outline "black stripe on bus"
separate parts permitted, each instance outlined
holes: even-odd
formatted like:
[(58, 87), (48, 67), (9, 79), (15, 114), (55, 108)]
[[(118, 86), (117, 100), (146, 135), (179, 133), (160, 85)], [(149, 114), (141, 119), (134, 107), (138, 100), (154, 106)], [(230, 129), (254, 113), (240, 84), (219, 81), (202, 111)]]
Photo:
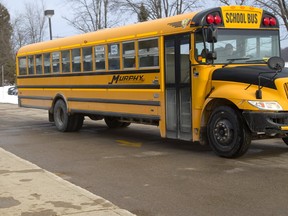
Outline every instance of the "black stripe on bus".
[(156, 106), (160, 106), (160, 101), (152, 101), (134, 100), (128, 100), (110, 99), (106, 99), (88, 98), (69, 98), (66, 100), (74, 102), (84, 102), (101, 103), (107, 103), (120, 104), (137, 105), (143, 105)]
[(50, 88), (67, 89), (73, 88), (78, 89), (160, 89), (160, 85), (150, 84), (112, 84), (108, 85), (19, 85), (16, 87), (21, 88), (29, 88), (33, 89), (38, 88), (45, 88), (52, 89)]
[(19, 104), (20, 107), (29, 108), (39, 109), (48, 110), (50, 109), (50, 107), (44, 106), (39, 106), (31, 105), (27, 105)]
[(137, 114), (123, 113), (107, 112), (99, 111), (83, 110), (73, 109), (72, 108), (71, 113), (79, 113), (89, 115), (89, 114), (92, 115), (109, 116), (118, 117), (127, 118), (144, 119), (156, 121), (158, 121), (160, 120), (160, 116), (156, 115), (151, 115)]
[(52, 97), (38, 96), (18, 96), (19, 99), (25, 99), (40, 100), (53, 100), (53, 98)]
[(118, 75), (136, 74), (155, 73), (159, 73), (160, 71), (161, 70), (157, 68), (157, 69), (134, 70), (116, 71), (98, 72), (97, 71), (89, 72), (80, 72), (54, 73), (34, 75), (21, 75), (17, 76), (18, 79), (37, 78), (57, 77), (65, 77), (84, 76), (92, 76), (111, 75)]

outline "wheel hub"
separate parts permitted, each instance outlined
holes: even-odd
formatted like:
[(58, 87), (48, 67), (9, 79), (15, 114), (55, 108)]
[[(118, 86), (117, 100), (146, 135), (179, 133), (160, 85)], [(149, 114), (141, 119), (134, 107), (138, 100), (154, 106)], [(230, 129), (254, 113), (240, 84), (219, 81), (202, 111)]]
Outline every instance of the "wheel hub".
[(227, 145), (232, 140), (233, 136), (232, 126), (230, 122), (227, 120), (221, 120), (220, 122), (219, 120), (215, 126), (214, 131), (214, 135), (217, 141), (218, 142), (224, 145), (226, 144)]

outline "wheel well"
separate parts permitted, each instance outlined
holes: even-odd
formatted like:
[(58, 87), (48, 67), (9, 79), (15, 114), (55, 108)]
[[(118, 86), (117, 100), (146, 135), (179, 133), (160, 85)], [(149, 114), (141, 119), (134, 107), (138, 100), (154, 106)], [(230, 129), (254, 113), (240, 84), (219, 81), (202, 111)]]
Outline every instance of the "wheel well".
[(201, 123), (200, 134), (200, 143), (202, 143), (204, 145), (208, 143), (207, 137), (206, 135), (207, 131), (207, 127), (208, 121), (210, 117), (212, 112), (216, 107), (223, 106), (228, 106), (236, 110), (238, 110), (238, 107), (230, 101), (229, 100), (216, 98), (217, 99), (212, 99), (206, 106), (203, 112), (202, 113)]
[(226, 106), (228, 106), (236, 110), (238, 110), (238, 107), (230, 101), (225, 99), (213, 99), (207, 104), (204, 110), (202, 115), (201, 124), (202, 126), (207, 125), (207, 123), (211, 114), (214, 109), (214, 108), (225, 105)]
[(54, 107), (55, 105), (58, 100), (63, 100), (65, 103), (68, 109), (68, 105), (67, 101), (63, 95), (59, 94), (57, 94), (54, 98), (52, 102), (52, 104), (48, 112), (49, 120), (49, 122), (54, 122), (54, 115), (53, 117)]

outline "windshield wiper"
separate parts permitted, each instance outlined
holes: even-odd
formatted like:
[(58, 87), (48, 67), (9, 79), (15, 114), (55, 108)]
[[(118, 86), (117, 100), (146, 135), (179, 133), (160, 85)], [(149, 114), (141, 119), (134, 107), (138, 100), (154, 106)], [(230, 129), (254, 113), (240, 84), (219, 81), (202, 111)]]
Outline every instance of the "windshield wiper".
[(255, 63), (253, 62), (258, 63), (266, 63), (268, 62), (262, 59), (256, 59), (254, 60), (249, 60), (245, 62), (248, 63)]
[(227, 66), (235, 61), (242, 60), (248, 60), (251, 58), (247, 57), (242, 57), (244, 58), (236, 58), (226, 59), (226, 61), (229, 61), (223, 65), (222, 68), (226, 67)]

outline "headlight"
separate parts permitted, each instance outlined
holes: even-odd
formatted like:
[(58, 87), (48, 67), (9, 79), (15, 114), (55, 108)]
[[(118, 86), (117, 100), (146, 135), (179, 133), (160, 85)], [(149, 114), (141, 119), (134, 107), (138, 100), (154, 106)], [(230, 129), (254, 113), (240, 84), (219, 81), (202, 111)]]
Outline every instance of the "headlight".
[(279, 111), (283, 110), (281, 106), (280, 107), (279, 103), (272, 101), (248, 101), (248, 103), (262, 110), (264, 110)]

